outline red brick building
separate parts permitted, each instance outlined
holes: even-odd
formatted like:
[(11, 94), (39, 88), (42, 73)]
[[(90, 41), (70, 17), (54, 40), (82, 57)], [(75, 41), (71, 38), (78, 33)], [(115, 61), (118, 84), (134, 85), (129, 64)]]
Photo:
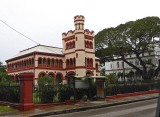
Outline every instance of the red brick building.
[(64, 77), (67, 75), (85, 76), (87, 71), (87, 73), (89, 73), (94, 76), (98, 76), (100, 75), (99, 68), (99, 59), (95, 57), (94, 33), (94, 32), (87, 29), (84, 29), (84, 22), (85, 18), (81, 15), (78, 15), (74, 17), (74, 21), (75, 29), (62, 34), (62, 38), (63, 48), (54, 47), (42, 45), (38, 45), (21, 51), (16, 55), (12, 58), (6, 60), (7, 64), (7, 70), (8, 74), (12, 76), (16, 80), (18, 74), (26, 72), (30, 72), (34, 73), (34, 80), (36, 85), (38, 78), (45, 75), (49, 75), (53, 76), (54, 79), (56, 84), (61, 83), (67, 83), (67, 78)]

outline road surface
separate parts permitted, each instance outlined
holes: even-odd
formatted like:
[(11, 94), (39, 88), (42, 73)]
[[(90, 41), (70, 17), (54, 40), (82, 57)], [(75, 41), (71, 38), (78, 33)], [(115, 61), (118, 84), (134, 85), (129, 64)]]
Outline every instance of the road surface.
[(151, 100), (150, 100), (139, 102), (128, 104), (116, 106), (109, 107), (98, 109), (96, 109), (85, 111), (72, 113), (57, 115), (50, 116), (53, 117), (155, 117), (157, 103), (157, 99), (153, 99)]

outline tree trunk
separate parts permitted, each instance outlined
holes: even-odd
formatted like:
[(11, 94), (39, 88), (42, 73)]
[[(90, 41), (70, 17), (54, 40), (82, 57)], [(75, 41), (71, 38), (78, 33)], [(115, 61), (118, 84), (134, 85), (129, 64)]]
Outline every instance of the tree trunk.
[(143, 70), (142, 75), (143, 80), (147, 82), (149, 79), (147, 70)]

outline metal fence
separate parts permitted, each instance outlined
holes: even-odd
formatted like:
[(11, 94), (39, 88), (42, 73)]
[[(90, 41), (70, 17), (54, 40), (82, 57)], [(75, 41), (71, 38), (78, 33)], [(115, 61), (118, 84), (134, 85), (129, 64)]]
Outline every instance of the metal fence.
[(146, 91), (151, 90), (160, 89), (160, 81), (146, 81), (148, 82), (143, 82), (127, 83), (123, 84), (122, 82), (120, 83), (116, 83), (109, 86), (106, 86), (106, 94), (107, 96), (112, 95), (127, 93), (131, 93), (135, 92)]
[(33, 98), (33, 102), (37, 104), (47, 103), (62, 102), (67, 101), (65, 100), (70, 100), (71, 97), (74, 97), (75, 100), (79, 100), (83, 98), (83, 96), (87, 96), (89, 98), (91, 95), (92, 97), (96, 95), (96, 91), (95, 87), (89, 88), (75, 88), (75, 89), (71, 87), (68, 85), (47, 85), (42, 88), (39, 87), (38, 89), (38, 87), (34, 89)]
[(14, 86), (6, 85), (0, 85), (0, 101), (3, 101), (15, 103), (19, 103), (20, 101), (20, 86), (18, 85)]

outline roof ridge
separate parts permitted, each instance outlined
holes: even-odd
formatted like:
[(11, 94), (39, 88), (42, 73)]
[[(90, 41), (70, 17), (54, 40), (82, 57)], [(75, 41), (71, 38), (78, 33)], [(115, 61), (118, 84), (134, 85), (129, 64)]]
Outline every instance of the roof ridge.
[(50, 46), (44, 45), (39, 45), (41, 44), (34, 46), (23, 50), (19, 52), (23, 52), (31, 49), (39, 46), (49, 47), (54, 48), (61, 49), (63, 48)]

